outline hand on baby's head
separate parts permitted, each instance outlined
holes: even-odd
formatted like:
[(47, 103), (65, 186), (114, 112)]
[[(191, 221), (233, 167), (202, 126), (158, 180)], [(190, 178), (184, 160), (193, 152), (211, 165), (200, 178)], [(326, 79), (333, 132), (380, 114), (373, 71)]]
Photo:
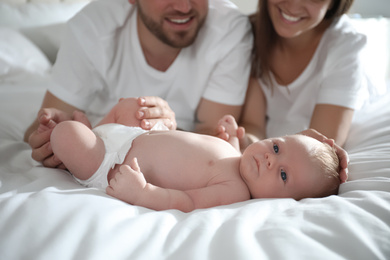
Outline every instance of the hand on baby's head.
[(332, 147), (335, 151), (339, 159), (340, 165), (340, 167), (339, 174), (341, 182), (342, 183), (346, 182), (348, 178), (348, 167), (347, 169), (349, 162), (348, 153), (341, 147), (331, 139), (328, 138), (324, 135), (317, 131), (313, 129), (307, 129), (305, 130), (300, 132), (300, 134), (306, 135), (311, 137), (322, 142), (326, 143)]
[[(340, 183), (345, 183), (347, 181), (348, 177), (348, 173), (347, 168), (344, 170), (341, 169), (341, 165), (340, 166), (339, 175)], [(335, 141), (332, 139), (324, 139), (323, 142), (324, 143), (330, 146), (334, 151), (337, 155), (337, 150)], [(339, 163), (341, 164), (341, 160), (338, 161), (340, 161)]]

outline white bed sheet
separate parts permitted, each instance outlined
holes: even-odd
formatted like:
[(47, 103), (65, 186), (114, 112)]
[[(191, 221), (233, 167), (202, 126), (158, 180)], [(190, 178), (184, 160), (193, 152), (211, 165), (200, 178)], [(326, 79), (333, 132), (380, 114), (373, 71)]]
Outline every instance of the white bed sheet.
[(389, 98), (376, 104), (375, 114), (368, 110), (370, 122), (352, 130), (353, 141), (349, 141), (351, 162), (350, 169), (351, 181), (341, 186), (341, 195), (318, 199), (306, 199), (298, 202), (291, 199), (274, 199), (254, 200), (210, 209), (198, 210), (188, 214), (173, 210), (158, 212), (121, 202), (95, 189), (82, 187), (62, 170), (44, 168), (31, 159), (29, 146), (21, 140), (24, 131), (38, 110), (47, 81), (44, 75), (26, 74), (0, 82), (0, 180), (0, 259), (291, 259), (388, 259), (390, 255), (390, 114)]

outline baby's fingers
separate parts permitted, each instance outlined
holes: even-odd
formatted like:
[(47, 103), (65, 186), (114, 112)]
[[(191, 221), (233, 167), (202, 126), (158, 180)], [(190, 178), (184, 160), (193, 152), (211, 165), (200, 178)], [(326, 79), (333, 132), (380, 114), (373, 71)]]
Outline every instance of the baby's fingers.
[(113, 187), (111, 186), (111, 182), (110, 180), (110, 185), (106, 187), (106, 192), (109, 196), (113, 196), (113, 198), (115, 193)]
[(237, 132), (237, 136), (239, 139), (243, 139), (245, 135), (245, 128), (243, 127), (238, 127)]
[(134, 171), (139, 172), (141, 171), (139, 166), (138, 161), (136, 157), (135, 157), (131, 160), (130, 165), (130, 166)]

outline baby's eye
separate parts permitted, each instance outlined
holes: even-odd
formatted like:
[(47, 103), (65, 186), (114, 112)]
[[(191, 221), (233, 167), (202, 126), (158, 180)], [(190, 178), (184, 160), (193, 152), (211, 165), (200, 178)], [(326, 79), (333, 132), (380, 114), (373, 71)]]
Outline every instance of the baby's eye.
[(279, 148), (277, 144), (274, 144), (273, 147), (275, 153), (277, 154), (279, 152)]
[(287, 180), (287, 175), (285, 171), (283, 170), (281, 170), (281, 177), (284, 182), (288, 181)]

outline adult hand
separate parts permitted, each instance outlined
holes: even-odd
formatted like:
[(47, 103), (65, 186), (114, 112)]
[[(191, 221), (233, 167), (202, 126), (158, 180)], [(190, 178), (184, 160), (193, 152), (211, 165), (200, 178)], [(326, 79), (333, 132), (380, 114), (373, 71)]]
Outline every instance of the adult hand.
[(340, 169), (339, 176), (341, 183), (343, 183), (347, 181), (348, 177), (348, 169), (349, 159), (348, 154), (345, 150), (335, 143), (333, 139), (330, 139), (325, 136), (317, 131), (313, 129), (308, 129), (301, 132), (300, 133), (314, 138), (322, 142), (324, 142), (335, 148), (335, 150), (340, 162)]
[(65, 168), (62, 163), (53, 153), (50, 142), (50, 136), (53, 129), (58, 123), (67, 120), (72, 120), (71, 116), (62, 111), (52, 108), (43, 108), (38, 113), (38, 120), (39, 126), (29, 137), (28, 142), (32, 149), (32, 158), (37, 161), (42, 163), (45, 167), (56, 168)]
[(171, 130), (175, 130), (177, 126), (176, 120), (175, 118), (175, 114), (167, 102), (159, 97), (155, 96), (147, 96), (138, 98), (138, 104), (142, 107), (137, 111), (136, 116), (141, 122), (141, 127), (146, 130), (151, 129), (158, 121), (162, 121), (166, 127), (167, 127)]

